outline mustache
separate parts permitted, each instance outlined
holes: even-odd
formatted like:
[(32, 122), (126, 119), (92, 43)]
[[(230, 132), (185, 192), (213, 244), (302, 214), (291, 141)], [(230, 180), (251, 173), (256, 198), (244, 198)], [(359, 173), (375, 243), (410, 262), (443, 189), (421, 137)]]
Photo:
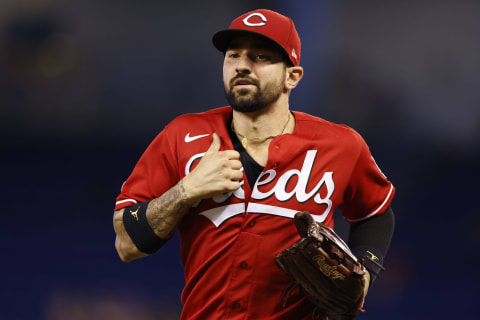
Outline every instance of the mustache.
[(239, 79), (246, 80), (247, 80), (253, 84), (254, 85), (258, 87), (259, 85), (259, 81), (248, 76), (243, 74), (238, 74), (238, 75), (232, 78), (229, 83), (231, 88), (234, 86), (234, 82)]

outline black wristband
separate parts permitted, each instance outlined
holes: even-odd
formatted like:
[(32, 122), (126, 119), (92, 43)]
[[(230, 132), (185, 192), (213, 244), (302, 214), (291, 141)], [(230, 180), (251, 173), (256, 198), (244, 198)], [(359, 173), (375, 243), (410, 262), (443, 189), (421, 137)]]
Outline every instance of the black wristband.
[(357, 246), (359, 247), (352, 248), (352, 252), (357, 258), (361, 260), (370, 274), (370, 285), (372, 284), (383, 268), (382, 267), (384, 258), (380, 250), (372, 246)]
[(159, 250), (163, 246), (165, 245), (168, 240), (160, 238), (154, 233), (147, 220), (146, 213), (148, 205), (150, 201), (141, 203), (125, 208), (123, 215), (123, 223), (126, 231), (137, 248), (141, 251), (148, 254), (152, 254)]

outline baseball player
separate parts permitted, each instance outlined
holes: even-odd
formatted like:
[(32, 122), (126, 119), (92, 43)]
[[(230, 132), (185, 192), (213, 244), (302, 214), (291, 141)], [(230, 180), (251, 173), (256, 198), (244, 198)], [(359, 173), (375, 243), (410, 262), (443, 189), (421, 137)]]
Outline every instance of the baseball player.
[[(313, 304), (299, 291), (288, 299), (288, 305), (282, 306), (282, 295), (289, 284), (289, 278), (274, 264), (274, 256), (300, 238), (291, 220), (297, 211), (309, 211), (316, 221), (332, 227), (334, 208), (340, 208), (343, 216), (352, 224), (349, 244), (355, 254), (370, 254), (381, 264), (388, 248), (393, 231), (393, 212), (389, 206), (396, 190), (379, 169), (360, 135), (346, 125), (338, 125), (304, 113), (290, 110), (289, 95), (302, 78), (303, 70), (300, 66), (301, 48), (300, 40), (292, 20), (276, 12), (262, 9), (246, 13), (235, 19), (227, 29), (213, 35), (213, 45), (224, 54), (223, 79), (228, 106), (193, 114), (184, 114), (171, 121), (150, 144), (123, 185), (115, 205), (114, 224), (116, 235), (115, 246), (121, 259), (126, 262), (155, 253), (178, 231), (181, 239), (181, 262), (184, 267), (185, 285), (182, 295), (182, 319), (308, 319), (312, 317)], [(367, 273), (369, 284), (374, 279)]]

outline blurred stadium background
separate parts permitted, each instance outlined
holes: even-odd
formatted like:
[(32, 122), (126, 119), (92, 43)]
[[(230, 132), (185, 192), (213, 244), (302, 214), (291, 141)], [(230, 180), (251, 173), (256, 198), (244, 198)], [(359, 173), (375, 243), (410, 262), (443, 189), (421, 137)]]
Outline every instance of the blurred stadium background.
[[(293, 17), (302, 40), (302, 64), (306, 76), (291, 96), (291, 108), (352, 126), (364, 136), (380, 166), (398, 190), (393, 205), (397, 218), (397, 228), (386, 263), (387, 270), (370, 291), (362, 319), (478, 319), (480, 243), (480, 218), (477, 200), (480, 156), (480, 2), (475, 0), (338, 1), (212, 1), (0, 0), (0, 69), (1, 197), (0, 250), (1, 254), (0, 319), (178, 319), (181, 308), (180, 297), (183, 281), (176, 236), (159, 254), (128, 264), (122, 263), (114, 251), (113, 205), (120, 188), (146, 146), (167, 123), (181, 113), (194, 112), (225, 105), (221, 80), (222, 56), (211, 46), (211, 36), (241, 13), (258, 8), (269, 8)], [(339, 232), (346, 226), (339, 217)]]

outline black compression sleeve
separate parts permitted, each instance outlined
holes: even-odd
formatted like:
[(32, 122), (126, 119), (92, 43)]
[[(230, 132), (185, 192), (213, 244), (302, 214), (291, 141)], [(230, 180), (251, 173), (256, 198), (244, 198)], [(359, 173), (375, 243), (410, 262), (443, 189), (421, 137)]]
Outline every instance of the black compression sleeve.
[[(395, 219), (393, 211), (390, 206), (383, 214), (351, 225), (349, 235), (349, 239), (348, 244), (354, 254), (358, 257), (367, 256), (382, 264), (385, 257), (388, 251), (394, 231)], [(380, 271), (380, 268), (372, 264), (367, 265), (376, 272)], [(375, 274), (371, 273), (372, 281), (375, 279)]]

